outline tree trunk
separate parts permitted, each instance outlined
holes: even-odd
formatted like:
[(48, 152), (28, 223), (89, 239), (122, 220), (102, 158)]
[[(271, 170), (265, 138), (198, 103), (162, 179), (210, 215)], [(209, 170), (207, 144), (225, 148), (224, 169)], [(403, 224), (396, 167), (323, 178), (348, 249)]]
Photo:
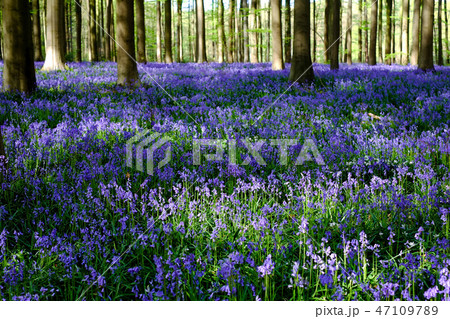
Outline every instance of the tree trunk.
[(146, 40), (145, 31), (145, 15), (144, 0), (136, 0), (136, 4), (135, 8), (136, 14), (137, 41), (137, 61), (140, 63), (145, 63), (147, 62), (146, 55), (145, 38)]
[[(82, 60), (82, 39), (81, 35), (82, 29), (82, 0), (77, 0), (75, 4), (76, 27), (76, 50), (75, 61), (77, 62), (81, 62)], [(113, 0), (108, 0), (111, 1)]]
[[(361, 0), (359, 0), (359, 14), (360, 22), (358, 32), (358, 45), (359, 51), (358, 56), (358, 60), (361, 64), (363, 61), (363, 35), (362, 31), (363, 25), (363, 1)], [(389, 0), (391, 1), (393, 0)]]
[(229, 20), (228, 25), (229, 29), (228, 40), (229, 38), (228, 47), (227, 59), (228, 63), (230, 63), (234, 62), (235, 39), (235, 32), (234, 34), (235, 28), (234, 22), (235, 6), (235, 0), (230, 0), (229, 11)]
[(401, 58), (401, 63), (405, 65), (408, 64), (409, 56), (409, 40), (408, 38), (409, 32), (408, 33), (409, 28), (409, 0), (402, 0), (402, 40), (401, 49), (402, 53)]
[(133, 1), (125, 0), (116, 0), (117, 42), (117, 49), (118, 85), (138, 85), (140, 84), (135, 55), (134, 23), (134, 12)]
[(378, 59), (379, 63), (383, 63), (383, 54), (382, 45), (383, 41), (382, 34), (383, 18), (382, 20), (383, 5), (383, 1), (381, 0), (377, 0), (379, 1), (378, 18)]
[(164, 9), (165, 12), (164, 17), (164, 37), (165, 59), (164, 57), (165, 63), (173, 63), (172, 52), (172, 44), (171, 11), (171, 0), (165, 0)]
[(257, 0), (251, 0), (250, 21), (250, 26), (251, 30), (250, 35), (250, 62), (253, 63), (258, 63), (258, 47), (257, 34), (255, 29), (257, 29), (257, 18), (256, 14), (257, 6)]
[(372, 2), (371, 10), (371, 14), (370, 35), (370, 42), (369, 61), (369, 65), (376, 65), (376, 51), (377, 29), (378, 7), (378, 5), (377, 1), (373, 3)]
[(271, 26), (270, 22), (271, 18), (270, 19), (271, 13), (271, 0), (268, 1), (267, 10), (267, 20), (266, 31), (267, 29), (266, 36), (266, 62), (270, 62), (270, 55), (271, 39), (270, 41), (271, 35), (270, 37)]
[(423, 0), (422, 21), (422, 28), (421, 45), (419, 61), (419, 68), (425, 71), (434, 71), (433, 56), (433, 33), (434, 11), (434, 0)]
[(289, 81), (301, 83), (310, 82), (314, 81), (314, 75), (311, 58), (310, 47), (310, 0), (295, 0), (294, 11), (294, 29), (293, 50), (292, 63), (289, 76)]
[(438, 17), (437, 15), (438, 21), (437, 25), (438, 29), (438, 65), (442, 65), (444, 64), (443, 57), (443, 53), (442, 34), (442, 17), (441, 13), (442, 9), (442, 0), (438, 0)]
[(64, 54), (65, 46), (64, 13), (64, 0), (47, 0), (46, 21), (46, 59), (42, 71), (49, 71), (66, 70)]
[(225, 42), (224, 21), (224, 13), (223, 0), (218, 0), (218, 52), (218, 62), (223, 64), (224, 60), (224, 46)]
[(348, 0), (347, 20), (346, 41), (346, 61), (348, 65), (352, 65), (352, 32), (351, 28), (352, 24), (352, 0)]
[(243, 41), (244, 47), (244, 62), (247, 63), (249, 62), (249, 40), (248, 27), (249, 29), (248, 21), (249, 9), (247, 0), (242, 0), (243, 12), (244, 12), (243, 21), (243, 33), (244, 43)]
[(157, 41), (156, 50), (157, 62), (160, 63), (162, 62), (162, 54), (161, 35), (161, 5), (160, 0), (156, 0), (156, 43)]
[(411, 64), (414, 65), (418, 65), (420, 48), (420, 33), (421, 11), (421, 0), (414, 0), (414, 6), (413, 19), (412, 32), (413, 34), (411, 56)]
[(183, 58), (182, 57), (182, 0), (177, 0), (177, 58), (177, 62), (181, 63)]
[(364, 20), (366, 28), (365, 27), (364, 34), (364, 59), (365, 63), (369, 63), (369, 32), (367, 26), (369, 22), (368, 21), (368, 12), (367, 14), (368, 9), (364, 10)]
[[(395, 42), (395, 33), (396, 27), (395, 18), (392, 21), (392, 47), (391, 51), (393, 58), (392, 56), (392, 61), (393, 63), (397, 63), (395, 55), (396, 51)], [(395, 17), (395, 4), (395, 0), (393, 0), (392, 5), (392, 16)]]
[(105, 41), (105, 56), (106, 60), (111, 61), (112, 57), (111, 56), (111, 39), (112, 35), (111, 34), (112, 14), (112, 0), (107, 0), (106, 7), (106, 33), (107, 33)]
[(116, 41), (113, 40), (116, 39), (116, 28), (113, 17), (115, 16), (114, 5), (113, 1), (111, 0), (111, 37), (110, 41), (111, 39), (110, 45), (111, 43), (111, 49), (112, 61), (117, 62), (117, 52)]
[(325, 60), (327, 64), (330, 60), (330, 39), (331, 37), (330, 32), (332, 16), (331, 5), (332, 7), (332, 1), (335, 1), (333, 0), (325, 0), (324, 22), (324, 36), (325, 56)]
[(96, 0), (89, 0), (89, 27), (90, 33), (89, 31), (90, 47), (91, 61), (96, 62), (99, 60), (98, 57), (98, 48), (97, 35), (96, 14)]
[[(313, 40), (313, 48), (312, 61), (315, 61), (316, 59), (317, 38), (317, 34), (316, 19), (316, 3), (317, 2), (313, 1)], [(291, 0), (286, 0), (287, 2)]]
[(386, 0), (386, 24), (385, 45), (385, 63), (389, 65), (391, 64), (392, 58), (390, 57), (391, 53), (392, 31), (392, 23), (391, 19), (392, 13), (392, 1), (394, 0)]
[(34, 58), (32, 34), (32, 25), (30, 13), (29, 0), (3, 0), (2, 12), (3, 20), (4, 51), (3, 54), (4, 59), (3, 80), (3, 90), (8, 91), (16, 91), (28, 93), (32, 92), (36, 87), (36, 79), (34, 63)]
[(291, 16), (290, 12), (291, 8), (290, 7), (290, 0), (285, 0), (286, 13), (285, 14), (285, 39), (284, 44), (285, 62), (290, 64), (291, 60)]
[(39, 1), (40, 0), (32, 0), (32, 12), (33, 34), (34, 56), (34, 60), (37, 61), (43, 61), (42, 49), (41, 38), (40, 12)]
[(197, 63), (202, 63), (207, 62), (206, 49), (205, 22), (204, 5), (204, 1), (202, 0), (196, 0), (197, 8), (197, 50), (196, 55), (197, 55), (196, 59)]
[(272, 61), (273, 59), (272, 66), (272, 70), (280, 70), (284, 69), (283, 55), (282, 44), (282, 39), (281, 16), (281, 0), (271, 0), (272, 22), (272, 34), (273, 42)]
[(340, 0), (330, 0), (330, 20), (328, 25), (329, 29), (328, 31), (329, 39), (329, 45), (330, 69), (335, 70), (339, 69), (339, 52), (340, 30)]
[(445, 26), (446, 52), (446, 58), (447, 64), (450, 64), (450, 48), (448, 32), (448, 19), (447, 4), (447, 0), (444, 0), (444, 10)]

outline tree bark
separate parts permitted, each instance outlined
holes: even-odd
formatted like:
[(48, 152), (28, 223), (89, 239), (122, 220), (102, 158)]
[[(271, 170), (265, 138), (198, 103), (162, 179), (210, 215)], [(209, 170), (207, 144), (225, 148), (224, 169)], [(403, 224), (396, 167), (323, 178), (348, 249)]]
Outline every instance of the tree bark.
[(42, 49), (41, 38), (40, 12), (39, 0), (32, 0), (32, 10), (33, 14), (32, 18), (33, 26), (33, 34), (34, 56), (34, 60), (37, 61), (43, 61)]
[(335, 70), (339, 69), (339, 53), (340, 31), (340, 0), (330, 0), (330, 20), (328, 24), (329, 46), (330, 69)]
[(272, 70), (280, 70), (284, 69), (283, 55), (282, 44), (282, 39), (281, 16), (281, 0), (271, 0), (272, 22), (272, 34), (273, 42), (272, 49), (273, 47), (272, 54)]
[(424, 71), (434, 71), (433, 56), (433, 33), (434, 11), (434, 0), (423, 0), (422, 21), (422, 26), (421, 45), (419, 61), (419, 68)]
[(29, 0), (3, 0), (2, 12), (3, 22), (4, 51), (3, 54), (4, 59), (3, 80), (3, 91), (17, 91), (27, 93), (32, 92), (36, 87), (36, 79), (34, 63), (34, 58), (32, 34), (32, 25), (30, 13)]
[(409, 27), (409, 0), (402, 0), (402, 40), (401, 49), (402, 53), (401, 58), (401, 63), (405, 65), (408, 64), (409, 56), (409, 31), (408, 33)]
[(164, 39), (165, 57), (164, 59), (167, 64), (173, 63), (172, 50), (172, 38), (171, 17), (171, 0), (165, 0), (164, 9), (165, 13), (164, 16), (165, 20), (164, 27)]
[(253, 63), (258, 63), (258, 47), (257, 34), (255, 29), (257, 29), (257, 18), (256, 14), (257, 6), (257, 0), (251, 0), (250, 21), (251, 25), (250, 26), (251, 30), (250, 35), (250, 62)]
[(442, 34), (442, 14), (441, 16), (442, 8), (442, 0), (438, 0), (438, 17), (437, 15), (438, 20), (437, 24), (438, 30), (438, 65), (442, 65), (444, 64), (443, 57), (443, 53)]
[(44, 71), (66, 70), (64, 53), (65, 49), (65, 40), (64, 17), (64, 0), (47, 0), (46, 21), (46, 57), (44, 65), (42, 69)]
[(244, 61), (245, 63), (249, 62), (249, 40), (248, 27), (249, 29), (248, 21), (249, 9), (247, 0), (242, 0), (242, 6), (244, 15), (243, 18), (243, 34), (244, 40), (243, 45), (244, 43)]
[(392, 13), (392, 1), (394, 0), (386, 0), (386, 24), (385, 45), (385, 63), (389, 65), (391, 64), (392, 58), (390, 57), (391, 53), (392, 31), (392, 23), (391, 19)]
[(367, 63), (369, 63), (369, 28), (367, 28), (368, 23), (369, 25), (368, 16), (368, 9), (367, 9), (365, 10), (364, 11), (364, 20), (366, 28), (365, 27), (364, 34), (364, 61)]
[(383, 21), (382, 17), (383, 7), (383, 1), (381, 0), (377, 0), (379, 1), (378, 18), (378, 59), (379, 63), (383, 63), (384, 59), (383, 58), (383, 53), (382, 46), (383, 42), (382, 33)]
[[(77, 0), (75, 4), (76, 27), (76, 48), (75, 61), (77, 62), (81, 62), (82, 60), (82, 39), (81, 35), (82, 29), (82, 0)], [(108, 0), (111, 1), (113, 0)]]
[(352, 32), (351, 28), (352, 24), (352, 0), (348, 0), (347, 20), (346, 41), (346, 61), (348, 65), (352, 65)]
[(146, 49), (145, 42), (146, 38), (145, 25), (145, 15), (144, 0), (136, 0), (136, 4), (135, 8), (136, 14), (137, 41), (137, 57), (138, 57), (137, 61), (140, 63), (147, 63), (146, 54)]
[(330, 36), (331, 38), (330, 32), (332, 16), (332, 1), (334, 0), (325, 0), (324, 22), (324, 36), (325, 56), (325, 60), (327, 64), (330, 60)]
[(96, 62), (99, 60), (98, 55), (98, 44), (97, 35), (96, 14), (96, 0), (89, 0), (89, 28), (90, 50), (91, 60), (92, 62)]
[(156, 50), (157, 62), (160, 63), (162, 62), (162, 53), (161, 34), (161, 5), (160, 0), (156, 0), (156, 41), (157, 45), (156, 46)]
[(373, 3), (372, 2), (371, 11), (370, 32), (370, 40), (369, 59), (369, 65), (376, 65), (376, 51), (377, 29), (378, 6), (377, 0), (377, 1)]
[(286, 11), (285, 16), (285, 37), (284, 44), (285, 62), (290, 64), (291, 60), (291, 17), (290, 10), (291, 12), (290, 4), (290, 0), (285, 0), (285, 7)]
[(205, 22), (204, 5), (204, 1), (202, 0), (198, 0), (196, 1), (197, 7), (197, 53), (196, 51), (197, 59), (196, 57), (197, 63), (202, 63), (207, 62), (206, 49)]
[(234, 22), (235, 18), (234, 13), (235, 15), (235, 0), (230, 0), (229, 11), (229, 17), (228, 28), (229, 26), (228, 39), (229, 39), (228, 46), (227, 59), (228, 63), (230, 63), (235, 62), (234, 58), (235, 50), (235, 27)]
[(224, 13), (223, 0), (218, 0), (218, 52), (218, 62), (223, 64), (224, 60), (224, 50), (225, 42), (224, 21)]
[[(359, 0), (359, 8), (358, 6), (359, 12), (359, 16), (360, 20), (358, 32), (358, 46), (359, 50), (358, 55), (358, 60), (361, 64), (363, 61), (363, 35), (362, 31), (363, 23), (363, 1), (361, 0)], [(389, 0), (391, 1), (393, 0)]]
[(289, 76), (289, 81), (299, 83), (312, 82), (314, 79), (314, 75), (311, 58), (310, 47), (310, 0), (295, 0), (294, 9), (294, 29), (293, 50), (292, 63)]
[(448, 29), (448, 19), (447, 4), (447, 0), (444, 0), (444, 10), (445, 26), (445, 30), (446, 48), (446, 58), (447, 64), (450, 64), (450, 47)]
[[(315, 61), (316, 59), (317, 38), (317, 34), (316, 19), (316, 3), (317, 2), (313, 1), (313, 39), (313, 48), (312, 61)], [(289, 1), (291, 0), (287, 0), (285, 1)]]
[(182, 55), (182, 6), (182, 0), (177, 0), (177, 54), (176, 58), (177, 62), (181, 63), (183, 58)]
[(116, 0), (117, 40), (117, 50), (118, 84), (129, 86), (134, 85), (136, 86), (140, 84), (135, 55), (134, 18), (134, 12), (133, 1), (125, 0)]
[(105, 41), (105, 56), (106, 60), (111, 61), (112, 58), (111, 53), (111, 38), (112, 34), (111, 34), (112, 14), (112, 0), (107, 0), (106, 7), (106, 33), (107, 33)]

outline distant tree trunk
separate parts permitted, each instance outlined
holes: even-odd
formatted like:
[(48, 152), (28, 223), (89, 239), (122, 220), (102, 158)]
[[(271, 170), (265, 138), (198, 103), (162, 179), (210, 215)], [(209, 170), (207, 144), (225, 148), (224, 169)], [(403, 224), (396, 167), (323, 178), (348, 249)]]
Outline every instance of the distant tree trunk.
[(171, 0), (165, 0), (164, 9), (165, 12), (164, 16), (165, 20), (164, 27), (164, 37), (165, 59), (165, 63), (173, 63), (172, 52), (172, 40), (171, 19)]
[(181, 63), (183, 59), (182, 54), (182, 0), (177, 0), (177, 58), (176, 56), (177, 62)]
[[(312, 61), (315, 61), (316, 59), (317, 41), (317, 36), (316, 17), (316, 3), (317, 2), (313, 1), (313, 48)], [(285, 0), (288, 2), (291, 0)]]
[(65, 46), (64, 11), (64, 0), (47, 0), (46, 21), (46, 57), (44, 65), (42, 69), (44, 71), (66, 70), (64, 54)]
[(330, 60), (330, 36), (331, 38), (330, 32), (331, 22), (330, 22), (332, 18), (331, 9), (332, 4), (331, 2), (335, 0), (325, 0), (324, 22), (324, 36), (325, 56), (325, 60), (327, 64)]
[(137, 39), (137, 54), (138, 60), (136, 60), (140, 63), (145, 63), (147, 62), (146, 55), (145, 38), (146, 40), (145, 31), (145, 17), (144, 0), (136, 0), (135, 10), (136, 12), (136, 17)]
[[(391, 64), (392, 58), (390, 57), (391, 53), (391, 46), (392, 38), (391, 40), (392, 32), (392, 23), (391, 19), (392, 13), (392, 1), (394, 0), (386, 0), (386, 24), (385, 45), (385, 63), (389, 65)], [(415, 1), (419, 1), (421, 0), (417, 0)]]
[(245, 63), (249, 62), (249, 36), (248, 32), (249, 26), (248, 22), (249, 8), (247, 0), (242, 0), (242, 5), (244, 14), (243, 19), (243, 24), (244, 50), (244, 61)]
[(98, 57), (98, 44), (97, 35), (96, 14), (96, 0), (89, 0), (89, 28), (90, 32), (89, 33), (90, 47), (91, 61), (96, 62), (99, 60)]
[[(392, 47), (391, 51), (392, 55), (393, 55), (392, 60), (393, 63), (397, 63), (395, 55), (396, 51), (395, 42), (396, 36), (395, 38), (395, 33), (396, 27), (395, 18), (392, 21)], [(392, 16), (395, 17), (395, 4), (395, 0), (393, 0), (392, 3)]]
[(223, 64), (224, 60), (224, 51), (225, 39), (224, 34), (225, 36), (224, 27), (224, 13), (223, 0), (218, 0), (218, 52), (218, 62)]
[(409, 4), (409, 0), (402, 0), (402, 40), (401, 49), (402, 53), (401, 58), (401, 63), (405, 65), (408, 64), (409, 56)]
[[(81, 62), (82, 58), (82, 39), (81, 35), (82, 29), (82, 0), (77, 0), (75, 4), (76, 27), (76, 50), (75, 61), (77, 62)], [(108, 0), (111, 1), (113, 0)]]
[(270, 60), (270, 49), (271, 45), (270, 34), (271, 26), (270, 22), (271, 18), (270, 19), (271, 11), (271, 0), (268, 1), (267, 10), (267, 21), (266, 30), (268, 30), (266, 33), (266, 44), (267, 42), (266, 49), (266, 62), (269, 62)]
[[(363, 1), (361, 0), (359, 0), (359, 14), (360, 22), (358, 32), (358, 45), (359, 51), (358, 56), (358, 60), (361, 64), (363, 61), (363, 32), (362, 34), (363, 28)], [(393, 0), (389, 0), (391, 1)]]
[(112, 60), (111, 47), (111, 39), (112, 33), (111, 35), (112, 29), (111, 31), (112, 17), (112, 0), (107, 0), (106, 5), (106, 31), (107, 35), (105, 41), (105, 56), (106, 60), (110, 61)]
[(118, 79), (118, 85), (138, 85), (140, 84), (136, 61), (135, 60), (135, 50), (134, 27), (134, 12), (133, 1), (125, 0), (116, 0), (117, 42), (118, 42), (117, 55)]
[[(290, 4), (290, 0), (285, 0), (286, 13), (285, 14), (285, 39), (284, 43), (285, 51), (285, 62), (290, 64), (291, 60), (291, 17), (290, 10), (291, 12)], [(313, 3), (315, 7), (315, 2), (313, 2)], [(315, 36), (315, 34), (313, 31), (313, 35)], [(313, 28), (315, 27), (314, 25)]]
[(257, 18), (256, 14), (257, 6), (257, 0), (251, 0), (250, 21), (250, 26), (251, 30), (250, 35), (250, 62), (253, 63), (258, 63), (258, 51), (257, 34), (255, 29), (257, 29)]
[(378, 2), (374, 2), (371, 7), (371, 15), (370, 36), (370, 42), (369, 61), (369, 65), (376, 65), (376, 51), (377, 29), (378, 7)]
[[(29, 0), (3, 0), (2, 13), (3, 19), (4, 55), (3, 84), (3, 90), (8, 91), (17, 91), (27, 93), (32, 92), (36, 87), (36, 80), (34, 62), (34, 58), (32, 34), (32, 23), (31, 21)], [(1, 148), (3, 148), (3, 142), (1, 141)], [(3, 151), (0, 155), (4, 155), (4, 148)]]
[(157, 62), (162, 62), (162, 54), (161, 35), (161, 5), (160, 0), (156, 0), (156, 43), (157, 41), (156, 50)]
[(383, 63), (383, 52), (382, 47), (383, 41), (382, 34), (383, 20), (382, 22), (383, 13), (383, 1), (381, 0), (377, 0), (379, 1), (378, 18), (378, 59), (379, 63)]
[(273, 62), (272, 63), (272, 70), (279, 70), (284, 69), (283, 55), (282, 44), (282, 39), (281, 16), (281, 0), (271, 0), (272, 22), (272, 33), (273, 43), (272, 58)]
[(32, 0), (32, 13), (33, 33), (34, 55), (34, 60), (37, 61), (42, 61), (43, 59), (42, 51), (41, 38), (40, 12), (39, 1), (40, 0)]
[(445, 25), (445, 29), (446, 47), (446, 58), (447, 64), (450, 64), (450, 47), (448, 29), (448, 19), (447, 4), (447, 0), (444, 0), (444, 11)]
[(348, 0), (347, 20), (346, 41), (346, 61), (348, 65), (352, 65), (352, 32), (351, 28), (352, 24), (352, 0)]
[[(259, 53), (258, 61), (263, 62), (263, 46), (262, 42), (263, 38), (262, 33), (257, 33), (257, 40), (259, 52), (258, 55)], [(260, 30), (262, 30), (261, 11), (261, 1), (259, 0), (257, 0), (257, 11), (258, 9), (257, 16), (257, 28)]]
[(228, 27), (229, 25), (228, 40), (229, 38), (228, 46), (227, 61), (230, 63), (234, 62), (233, 55), (234, 57), (235, 43), (235, 32), (234, 34), (235, 28), (234, 22), (235, 18), (234, 16), (235, 12), (235, 0), (230, 0), (229, 11), (229, 18)]
[[(117, 60), (117, 52), (116, 41), (113, 40), (116, 39), (116, 29), (115, 24), (113, 19), (111, 18), (111, 42), (111, 49), (112, 61), (116, 62)], [(114, 4), (112, 0), (111, 1), (111, 17), (114, 17), (115, 15)]]
[(419, 68), (425, 71), (434, 71), (433, 56), (433, 32), (434, 10), (434, 0), (423, 0), (422, 21), (422, 28), (421, 45), (419, 61)]
[[(206, 49), (205, 22), (204, 5), (204, 1), (202, 0), (198, 0), (196, 1), (197, 5), (197, 47), (198, 45), (197, 54), (197, 63), (202, 63), (207, 62)], [(234, 35), (233, 38), (234, 40)]]
[(340, 0), (330, 0), (330, 20), (328, 25), (329, 45), (330, 69), (335, 70), (339, 69), (339, 51), (340, 29)]
[(441, 16), (442, 8), (442, 0), (438, 0), (438, 17), (437, 15), (438, 20), (437, 24), (438, 30), (438, 65), (442, 65), (444, 64), (443, 57), (443, 53), (442, 34), (442, 14)]
[(299, 82), (297, 83), (312, 82), (314, 79), (314, 75), (311, 58), (310, 47), (310, 0), (295, 0), (294, 11), (294, 29), (293, 50), (292, 63), (289, 76), (289, 82)]

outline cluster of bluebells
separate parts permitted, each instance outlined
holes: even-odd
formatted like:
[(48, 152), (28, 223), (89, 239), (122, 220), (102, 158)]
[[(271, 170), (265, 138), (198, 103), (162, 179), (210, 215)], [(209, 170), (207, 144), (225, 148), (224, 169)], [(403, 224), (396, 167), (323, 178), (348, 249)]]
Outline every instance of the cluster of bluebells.
[[(74, 64), (65, 72), (37, 74), (39, 88), (32, 96), (0, 93), (0, 123), (7, 153), (7, 165), (1, 167), (3, 178), (0, 191), (0, 300), (258, 300), (260, 295), (275, 300), (297, 299), (374, 300), (448, 300), (450, 292), (450, 251), (448, 215), (450, 208), (450, 69), (437, 66), (438, 74), (426, 74), (405, 66), (344, 66), (337, 72), (330, 72), (326, 65), (313, 65), (318, 80), (310, 86), (293, 86), (272, 105), (276, 98), (287, 89), (288, 70), (272, 72), (269, 64), (148, 64), (140, 66), (143, 86), (138, 88), (116, 87), (116, 67), (114, 63)], [(146, 129), (171, 137), (171, 161), (150, 176), (126, 166), (126, 141)], [(292, 145), (287, 149), (288, 165), (281, 165), (279, 148), (265, 142), (258, 151), (267, 165), (262, 165), (246, 150), (246, 143), (274, 139), (295, 139), (300, 141), (313, 139), (326, 165), (308, 161), (302, 165), (293, 165), (303, 145)], [(202, 154), (200, 165), (194, 165), (192, 145), (194, 139), (236, 139), (237, 165), (230, 165), (229, 153), (222, 160), (207, 161)], [(164, 159), (165, 147), (155, 153), (155, 163)], [(171, 97), (151, 81), (150, 74)], [(242, 165), (249, 155), (248, 165)]]

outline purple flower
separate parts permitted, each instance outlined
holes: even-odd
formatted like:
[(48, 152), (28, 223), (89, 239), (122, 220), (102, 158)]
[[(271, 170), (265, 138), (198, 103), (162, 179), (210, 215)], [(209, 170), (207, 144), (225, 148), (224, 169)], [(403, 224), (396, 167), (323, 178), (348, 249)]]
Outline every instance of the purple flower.
[(257, 267), (257, 269), (261, 277), (263, 277), (267, 275), (271, 275), (273, 270), (274, 270), (274, 263), (272, 260), (271, 254), (269, 254), (262, 265)]

